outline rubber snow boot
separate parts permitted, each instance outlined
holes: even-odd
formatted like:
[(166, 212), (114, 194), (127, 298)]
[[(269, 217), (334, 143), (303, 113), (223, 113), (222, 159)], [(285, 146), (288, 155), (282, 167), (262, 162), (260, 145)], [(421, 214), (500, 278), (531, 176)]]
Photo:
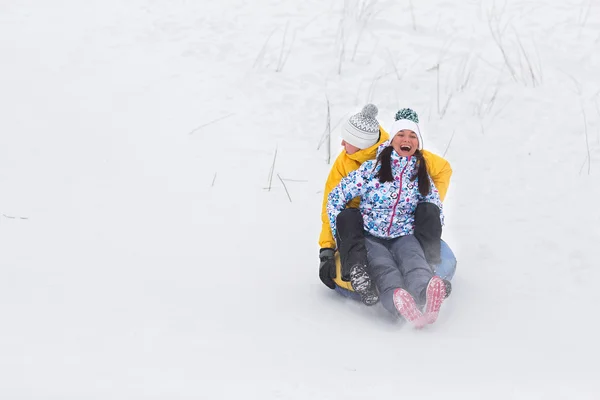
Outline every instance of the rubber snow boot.
[(379, 299), (377, 292), (371, 279), (366, 271), (365, 266), (359, 264), (355, 264), (351, 269), (350, 274), (350, 280), (353, 290), (359, 294), (362, 302), (367, 306), (371, 306), (377, 303)]
[(427, 324), (427, 320), (418, 308), (414, 299), (406, 290), (399, 288), (394, 291), (393, 296), (393, 302), (395, 307), (402, 317), (412, 324), (416, 328), (420, 329)]
[(446, 286), (445, 282), (440, 278), (434, 275), (430, 280), (426, 289), (426, 295), (425, 316), (428, 324), (432, 324), (437, 320), (438, 316), (442, 303), (446, 297)]

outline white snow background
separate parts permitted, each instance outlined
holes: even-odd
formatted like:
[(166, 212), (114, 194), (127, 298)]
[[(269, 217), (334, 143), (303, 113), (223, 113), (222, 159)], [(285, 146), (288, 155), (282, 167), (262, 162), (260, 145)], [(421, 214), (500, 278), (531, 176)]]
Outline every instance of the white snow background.
[[(218, 0), (1, 0), (0, 5), (0, 399), (598, 399), (600, 239), (600, 3), (595, 0), (537, 1)], [(329, 291), (318, 279), (318, 243), (322, 190), (333, 158), (340, 150), (339, 123), (370, 101), (378, 105), (381, 125), (389, 127), (398, 108), (415, 108), (423, 123), (425, 148), (447, 157), (454, 170), (445, 206), (444, 236), (459, 260), (453, 290), (436, 323), (419, 332), (390, 317), (380, 305), (371, 309)]]

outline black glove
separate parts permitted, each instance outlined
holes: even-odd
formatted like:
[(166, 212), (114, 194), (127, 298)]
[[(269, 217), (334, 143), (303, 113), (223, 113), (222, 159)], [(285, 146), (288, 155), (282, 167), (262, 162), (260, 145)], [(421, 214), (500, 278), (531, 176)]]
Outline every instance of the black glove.
[(319, 254), (320, 258), (319, 275), (320, 279), (325, 285), (331, 289), (335, 289), (335, 284), (333, 280), (336, 276), (336, 267), (334, 253), (334, 249), (330, 248), (321, 248)]

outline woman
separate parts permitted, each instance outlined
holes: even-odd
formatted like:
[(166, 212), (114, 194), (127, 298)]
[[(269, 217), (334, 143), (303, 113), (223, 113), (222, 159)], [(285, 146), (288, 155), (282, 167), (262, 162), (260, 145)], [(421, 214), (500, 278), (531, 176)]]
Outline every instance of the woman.
[[(432, 203), (440, 209), (440, 227), (442, 219), (442, 203), (438, 192), (427, 172), (426, 161), (422, 153), (422, 136), (416, 119), (409, 114), (395, 121), (390, 132), (392, 139), (382, 144), (377, 159), (367, 161), (357, 170), (352, 172), (337, 185), (328, 196), (327, 210), (332, 230), (335, 234), (337, 216), (351, 199), (360, 196), (361, 200), (359, 208), (364, 219), (365, 238), (369, 264), (369, 273), (378, 288), (382, 305), (392, 313), (398, 313), (419, 328), (436, 320), (446, 293), (446, 285), (442, 279), (436, 276), (426, 260), (422, 247), (414, 235), (415, 211), (419, 203)], [(419, 309), (424, 303), (424, 313)]]
[[(362, 300), (365, 305), (374, 305), (379, 299), (377, 291), (367, 272), (368, 259), (364, 238), (363, 219), (359, 209), (360, 198), (353, 199), (336, 217), (336, 236), (332, 234), (327, 207), (329, 193), (351, 172), (358, 169), (366, 160), (376, 159), (380, 145), (389, 140), (389, 135), (379, 124), (376, 118), (378, 111), (376, 105), (368, 104), (359, 113), (352, 116), (345, 122), (341, 131), (343, 149), (333, 164), (325, 184), (321, 214), (322, 226), (319, 238), (319, 276), (324, 285), (347, 297), (357, 300)], [(452, 279), (457, 263), (456, 258), (447, 244), (441, 239), (440, 210), (431, 203), (421, 203), (415, 211), (415, 235), (424, 250), (427, 261), (434, 269), (436, 274), (444, 279)], [(452, 173), (452, 168), (447, 160), (426, 150), (421, 150), (427, 164), (427, 170), (443, 201), (449, 186)], [(418, 123), (418, 117), (414, 110), (403, 108), (396, 113), (395, 120), (409, 118)], [(451, 292), (447, 290), (446, 297)]]

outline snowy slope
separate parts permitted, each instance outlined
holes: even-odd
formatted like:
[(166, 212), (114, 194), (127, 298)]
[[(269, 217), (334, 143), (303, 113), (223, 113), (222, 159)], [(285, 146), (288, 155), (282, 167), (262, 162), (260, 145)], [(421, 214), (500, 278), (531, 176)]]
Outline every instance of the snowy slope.
[[(599, 399), (598, 376), (598, 246), (600, 235), (600, 6), (596, 2), (468, 1), (268, 1), (104, 0), (75, 1), (3, 0), (0, 9), (0, 399), (362, 399), (371, 398), (526, 399)], [(453, 290), (436, 324), (418, 332), (391, 318), (380, 306), (369, 309), (330, 292), (318, 281), (318, 239), (323, 184), (339, 146), (339, 122), (369, 102), (378, 104), (382, 126), (390, 127), (396, 109), (408, 106), (418, 111), (425, 126), (425, 147), (449, 159), (455, 171), (447, 199), (445, 237), (460, 260)], [(324, 133), (329, 118), (331, 129), (330, 152)]]

